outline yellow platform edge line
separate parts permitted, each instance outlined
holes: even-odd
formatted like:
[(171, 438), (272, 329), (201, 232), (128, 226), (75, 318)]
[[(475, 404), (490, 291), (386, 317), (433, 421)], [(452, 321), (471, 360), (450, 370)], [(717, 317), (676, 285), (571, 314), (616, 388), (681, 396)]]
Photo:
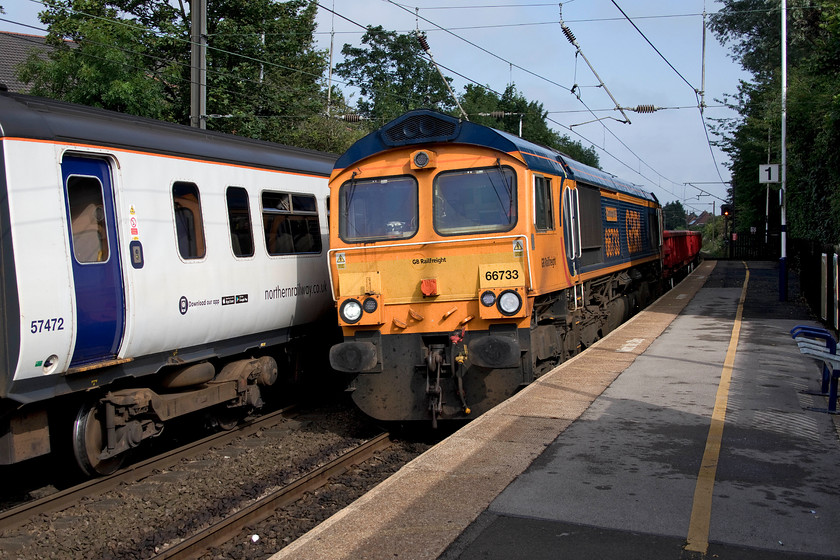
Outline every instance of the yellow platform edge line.
[(741, 327), (744, 306), (750, 274), (748, 265), (744, 263), (746, 271), (743, 286), (717, 392), (705, 449), (695, 489), (685, 550), (705, 555), (708, 548), (713, 492), (729, 395), (731, 378)]

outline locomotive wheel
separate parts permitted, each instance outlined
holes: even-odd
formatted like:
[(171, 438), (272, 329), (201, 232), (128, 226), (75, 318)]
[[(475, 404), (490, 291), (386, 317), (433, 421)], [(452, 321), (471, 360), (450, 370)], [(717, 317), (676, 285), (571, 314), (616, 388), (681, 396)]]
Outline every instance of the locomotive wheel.
[(98, 457), (105, 447), (105, 438), (104, 425), (100, 417), (101, 413), (94, 403), (86, 403), (80, 408), (73, 425), (73, 453), (80, 468), (86, 476), (101, 476), (111, 474), (117, 470), (123, 463), (125, 459), (124, 453), (112, 458), (102, 460)]

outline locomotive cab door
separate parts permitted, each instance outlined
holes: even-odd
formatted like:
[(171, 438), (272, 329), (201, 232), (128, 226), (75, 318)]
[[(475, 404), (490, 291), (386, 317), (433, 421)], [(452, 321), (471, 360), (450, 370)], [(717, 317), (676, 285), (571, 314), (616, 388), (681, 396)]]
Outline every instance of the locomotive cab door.
[(110, 165), (103, 159), (67, 155), (62, 159), (62, 175), (69, 232), (70, 248), (75, 293), (76, 333), (74, 349), (70, 367), (112, 359), (117, 355), (123, 334), (125, 309), (123, 286), (117, 239), (115, 210)]
[(579, 200), (577, 190), (566, 186), (563, 192), (563, 228), (565, 244), (566, 256), (570, 273), (575, 283), (577, 282), (576, 278), (579, 273), (580, 259), (582, 255), (582, 242), (581, 238)]

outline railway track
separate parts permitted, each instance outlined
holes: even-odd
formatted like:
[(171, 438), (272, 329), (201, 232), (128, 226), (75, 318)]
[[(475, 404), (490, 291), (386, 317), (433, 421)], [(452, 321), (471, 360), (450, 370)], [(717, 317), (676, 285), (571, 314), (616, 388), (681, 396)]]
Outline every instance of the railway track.
[(136, 482), (183, 459), (194, 456), (239, 437), (247, 436), (294, 416), (294, 406), (290, 406), (244, 422), (232, 430), (219, 432), (159, 455), (126, 467), (109, 476), (93, 479), (47, 496), (10, 508), (0, 513), (0, 532), (13, 529), (40, 515), (47, 515), (77, 503), (84, 498), (99, 495), (114, 489), (124, 484)]
[(236, 537), (246, 527), (264, 520), (280, 509), (300, 499), (305, 493), (313, 491), (325, 484), (332, 477), (344, 473), (352, 466), (365, 462), (377, 452), (387, 448), (392, 444), (388, 433), (383, 433), (290, 484), (274, 491), (247, 507), (214, 524), (202, 531), (169, 547), (165, 546), (163, 551), (152, 558), (156, 560), (178, 560), (198, 557), (213, 547), (218, 546)]
[[(347, 505), (435, 443), (395, 436), (392, 446), (377, 452), (389, 443), (347, 402), (303, 404), (293, 411), (284, 410), (223, 433), (204, 438), (160, 456), (130, 466), (112, 476), (85, 483), (0, 513), (0, 560), (111, 558), (146, 560), (150, 558), (239, 558), (246, 560), (266, 558)], [(175, 438), (190, 437), (189, 428)], [(63, 466), (55, 464), (52, 472), (58, 472)]]

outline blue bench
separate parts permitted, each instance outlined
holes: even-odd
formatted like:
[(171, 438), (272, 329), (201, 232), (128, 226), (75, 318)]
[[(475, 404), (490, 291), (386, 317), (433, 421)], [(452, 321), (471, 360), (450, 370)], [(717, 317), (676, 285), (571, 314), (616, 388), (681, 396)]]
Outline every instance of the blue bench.
[(818, 409), (833, 414), (837, 414), (838, 384), (840, 377), (840, 358), (837, 354), (837, 343), (832, 333), (825, 328), (802, 325), (793, 328), (790, 332), (792, 338), (796, 341), (801, 353), (822, 361), (822, 371), (821, 392), (816, 394), (828, 396), (828, 409)]

